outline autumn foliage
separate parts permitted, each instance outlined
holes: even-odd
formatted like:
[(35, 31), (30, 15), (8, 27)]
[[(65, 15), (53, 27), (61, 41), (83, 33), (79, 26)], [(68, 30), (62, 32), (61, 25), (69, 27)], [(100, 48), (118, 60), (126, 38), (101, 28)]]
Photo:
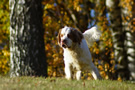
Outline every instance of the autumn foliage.
[[(90, 50), (92, 54), (94, 64), (98, 67), (103, 78), (108, 79), (117, 79), (116, 74), (116, 70), (115, 65), (116, 67), (116, 62), (114, 59), (114, 55), (112, 38), (111, 25), (105, 4), (105, 0), (43, 0), (42, 5), (43, 3), (43, 8), (44, 12), (43, 17), (43, 23), (45, 30), (44, 36), (45, 44), (45, 49), (47, 58), (48, 68), (48, 76), (53, 77), (59, 77), (64, 76), (64, 66), (63, 57), (62, 53), (63, 53), (62, 49), (58, 46), (57, 41), (57, 35), (59, 31), (59, 29), (63, 27), (65, 25), (73, 27), (78, 29), (83, 32), (89, 28), (90, 28), (95, 25), (99, 27), (97, 28), (102, 31), (102, 35), (100, 41), (95, 42), (93, 46), (90, 49)], [(9, 58), (10, 54), (9, 49), (9, 10), (8, 1), (6, 0), (2, 0), (0, 5), (0, 74), (5, 75), (9, 72), (9, 66), (10, 68), (9, 62)], [(121, 0), (121, 7), (127, 7), (129, 13), (132, 11), (132, 7), (131, 7), (133, 3), (129, 2), (132, 0)], [(129, 14), (130, 15), (128, 16), (122, 16), (123, 20), (127, 20), (131, 18), (133, 16)], [(132, 19), (130, 24), (135, 22)], [(91, 78), (90, 74), (88, 74), (90, 77), (88, 78)], [(134, 28), (133, 31), (134, 33)]]
[(6, 0), (1, 0), (0, 3), (1, 3), (0, 6), (0, 74), (5, 75), (9, 72), (9, 55), (10, 57), (9, 48), (9, 8), (8, 1)]

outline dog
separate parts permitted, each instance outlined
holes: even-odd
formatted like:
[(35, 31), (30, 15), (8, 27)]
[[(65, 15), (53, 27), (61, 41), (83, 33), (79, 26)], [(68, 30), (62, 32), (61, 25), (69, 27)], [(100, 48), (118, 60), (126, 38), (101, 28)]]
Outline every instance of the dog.
[(81, 78), (81, 72), (84, 71), (90, 71), (95, 80), (100, 79), (101, 79), (101, 75), (100, 75), (98, 70), (95, 66), (92, 61), (92, 57), (88, 47), (91, 47), (95, 41), (99, 39), (101, 35), (101, 33), (96, 27), (92, 27), (92, 28), (87, 30), (83, 33), (82, 33), (78, 30), (74, 28), (66, 26), (65, 27), (59, 30), (58, 37), (58, 42), (59, 46), (63, 48), (64, 52), (63, 52), (65, 68), (65, 73), (66, 77), (68, 80), (72, 79), (72, 71), (76, 70), (76, 74), (75, 75), (77, 80), (80, 80)]

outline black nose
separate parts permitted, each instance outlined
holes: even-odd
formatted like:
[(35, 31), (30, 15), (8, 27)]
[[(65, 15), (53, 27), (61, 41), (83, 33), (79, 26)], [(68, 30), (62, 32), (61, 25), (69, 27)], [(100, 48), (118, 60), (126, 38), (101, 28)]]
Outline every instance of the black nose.
[(62, 40), (63, 43), (67, 43), (67, 40), (63, 39), (65, 40)]
[(67, 46), (67, 40), (63, 39), (65, 40), (62, 40), (62, 47), (66, 48)]

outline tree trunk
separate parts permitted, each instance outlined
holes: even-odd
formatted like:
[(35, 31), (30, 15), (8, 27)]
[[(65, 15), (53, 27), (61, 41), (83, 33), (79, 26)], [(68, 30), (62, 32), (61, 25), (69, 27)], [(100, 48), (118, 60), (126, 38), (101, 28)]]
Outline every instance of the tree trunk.
[[(134, 22), (135, 19), (132, 17), (135, 17), (135, 3), (133, 4), (130, 3), (134, 0), (132, 0), (128, 2), (129, 6), (125, 7), (123, 7), (122, 14), (123, 18), (124, 16), (123, 21), (123, 28), (125, 31), (126, 37), (125, 42), (127, 53), (128, 66), (130, 77), (129, 75), (130, 80), (135, 80), (135, 41), (134, 43), (135, 39), (135, 30), (134, 29), (135, 25), (134, 27), (135, 24), (133, 24), (135, 21)], [(131, 6), (133, 7), (128, 7)]]
[(113, 42), (114, 52), (115, 59), (118, 64), (117, 66), (118, 76), (124, 79), (129, 79), (129, 73), (128, 66), (127, 62), (128, 64), (127, 58), (126, 49), (124, 43), (125, 45), (125, 32), (122, 27), (122, 22), (121, 11), (121, 7), (118, 5), (120, 4), (119, 0), (106, 0), (106, 6), (107, 6), (110, 18), (112, 29)]
[(10, 30), (10, 59), (11, 63), (10, 74), (11, 77), (17, 76), (21, 76), (25, 75), (30, 76), (47, 76), (47, 66), (44, 47), (44, 37), (43, 39), (44, 34), (44, 30), (42, 24), (42, 13), (43, 13), (42, 9), (41, 0), (11, 0), (9, 1), (10, 7), (10, 25), (11, 23)]

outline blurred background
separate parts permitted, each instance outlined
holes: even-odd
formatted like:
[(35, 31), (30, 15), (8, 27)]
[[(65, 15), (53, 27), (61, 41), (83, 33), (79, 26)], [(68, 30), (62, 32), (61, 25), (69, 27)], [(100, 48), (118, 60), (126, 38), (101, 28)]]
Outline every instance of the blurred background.
[[(121, 80), (135, 80), (135, 0), (42, 0), (43, 16), (43, 25), (45, 30), (44, 35), (45, 49), (47, 62), (48, 64), (48, 76), (51, 77), (63, 77), (64, 75), (64, 68), (63, 57), (62, 53), (63, 53), (62, 49), (58, 46), (57, 41), (57, 35), (59, 31), (59, 29), (66, 25), (72, 27), (79, 29), (82, 32), (94, 26), (95, 26), (99, 27), (97, 28), (102, 31), (102, 35), (100, 41), (95, 42), (93, 46), (90, 49), (93, 59), (94, 64), (97, 66), (100, 71), (100, 73), (104, 79)], [(9, 1), (7, 0), (1, 0), (0, 3), (0, 58), (0, 75), (7, 75), (10, 70), (10, 61), (9, 40), (9, 29), (10, 25), (9, 14)], [(91, 78), (91, 75), (88, 72), (88, 76), (87, 80)]]

